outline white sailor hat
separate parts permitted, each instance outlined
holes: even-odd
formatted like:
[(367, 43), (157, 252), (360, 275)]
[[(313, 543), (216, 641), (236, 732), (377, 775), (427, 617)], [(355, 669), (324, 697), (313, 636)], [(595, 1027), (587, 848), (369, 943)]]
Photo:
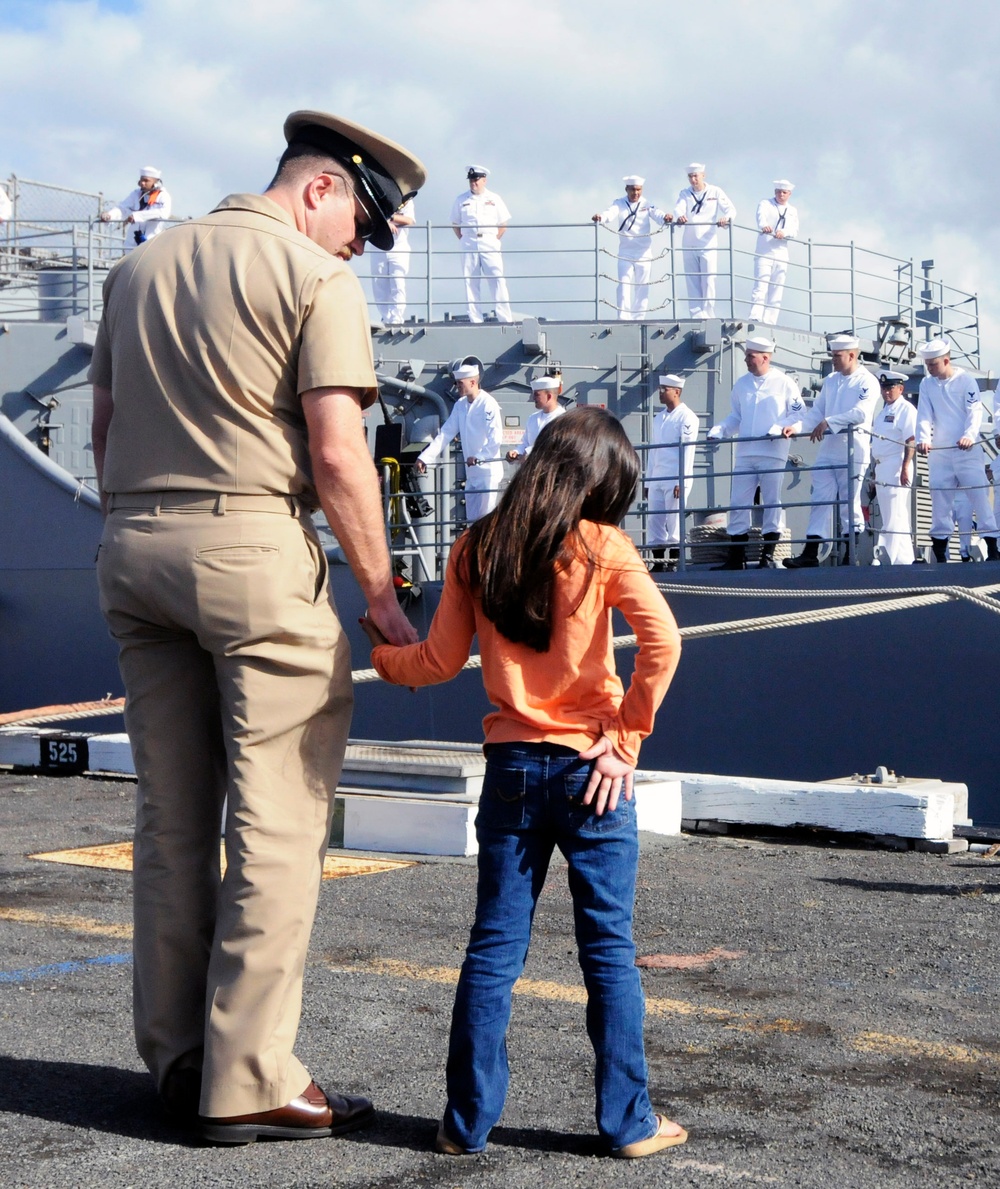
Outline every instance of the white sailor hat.
[(939, 358), (950, 354), (951, 349), (950, 345), (945, 340), (939, 339), (933, 339), (918, 346), (917, 350), (919, 354), (925, 361), (931, 359)]
[(686, 172), (688, 175), (698, 173), (704, 173), (706, 169), (705, 163), (701, 163), (695, 162), (690, 164), (686, 168)]
[(775, 190), (782, 190), (791, 192), (795, 189), (795, 185), (786, 179), (777, 179), (772, 182), (772, 185)]
[(532, 391), (558, 390), (560, 386), (560, 377), (542, 376), (531, 380), (531, 387)]
[(161, 180), (161, 175), (160, 171), (157, 167), (150, 165), (145, 165), (140, 168), (139, 175), (141, 177), (147, 177), (156, 180)]
[(489, 177), (490, 171), (486, 166), (476, 164), (471, 164), (467, 166), (467, 178)]
[(883, 370), (879, 375), (879, 382), (881, 386), (894, 386), (898, 384), (904, 384), (908, 377), (904, 374), (899, 372), (888, 370)]
[(772, 354), (775, 349), (775, 342), (765, 336), (747, 337), (744, 346), (744, 352), (758, 352)]
[(828, 349), (830, 352), (854, 350), (858, 350), (860, 346), (859, 339), (855, 336), (847, 334), (832, 335), (828, 340)]
[(473, 364), (464, 364), (453, 369), (453, 377), (456, 380), (471, 379), (478, 379), (480, 375), (480, 371), (479, 367)]
[(635, 174), (624, 176), (623, 181), (626, 187), (642, 187), (645, 183), (645, 178)]
[(409, 151), (388, 138), (365, 127), (330, 113), (310, 110), (299, 110), (289, 114), (284, 123), (284, 135), (289, 147), (301, 145), (318, 150), (342, 164), (350, 173), (359, 197), (372, 223), (370, 242), (381, 250), (391, 249), (396, 241), (390, 219), (406, 200), (413, 197), (426, 180), (426, 169), (420, 160)]
[(685, 378), (673, 373), (658, 376), (658, 387), (663, 388), (667, 387), (683, 389), (685, 383)]

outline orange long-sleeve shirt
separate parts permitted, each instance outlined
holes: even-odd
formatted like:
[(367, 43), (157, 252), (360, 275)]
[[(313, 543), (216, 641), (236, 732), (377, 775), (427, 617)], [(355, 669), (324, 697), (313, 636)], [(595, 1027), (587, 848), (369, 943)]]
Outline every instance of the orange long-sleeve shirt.
[[(682, 642), (673, 616), (629, 538), (616, 527), (583, 521), (579, 531), (598, 563), (583, 600), (574, 612), (586, 575), (586, 564), (580, 557), (558, 572), (554, 590), (553, 627), (549, 651), (541, 653), (505, 638), (483, 614), (480, 602), (461, 579), (467, 536), (460, 539), (452, 550), (441, 598), (426, 641), (402, 647), (381, 644), (372, 651), (372, 663), (385, 681), (412, 686), (435, 684), (454, 678), (468, 658), (474, 636), (478, 635), (486, 693), (497, 709), (484, 718), (485, 742), (550, 742), (582, 751), (603, 735), (608, 736), (623, 759), (636, 764), (641, 741), (651, 732), (656, 712), (677, 667)], [(612, 641), (611, 608), (619, 608), (637, 637), (639, 648), (628, 693), (616, 674)]]

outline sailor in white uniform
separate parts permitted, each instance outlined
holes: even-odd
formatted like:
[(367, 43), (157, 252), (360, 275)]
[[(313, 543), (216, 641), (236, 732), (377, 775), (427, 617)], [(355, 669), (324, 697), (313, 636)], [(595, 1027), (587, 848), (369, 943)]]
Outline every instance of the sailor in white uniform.
[(137, 187), (121, 203), (102, 212), (100, 217), (102, 222), (123, 222), (132, 226), (132, 234), (126, 236), (126, 247), (127, 251), (159, 234), (166, 228), (171, 212), (171, 197), (163, 187), (159, 169), (149, 164), (141, 168)]
[(915, 408), (903, 395), (905, 374), (887, 370), (880, 373), (879, 382), (884, 405), (875, 416), (872, 428), (871, 451), (881, 522), (876, 548), (885, 550), (890, 564), (907, 565), (914, 561), (911, 516), (911, 490), (917, 413)]
[[(803, 430), (810, 433), (810, 439), (820, 444), (815, 461), (817, 467), (834, 467), (814, 470), (811, 491), (812, 508), (807, 529), (807, 537), (801, 554), (782, 563), (789, 568), (816, 567), (821, 541), (832, 539), (834, 506), (839, 505), (841, 527), (847, 544), (847, 534), (853, 530), (856, 542), (865, 525), (861, 505), (862, 481), (870, 460), (870, 433), (880, 388), (874, 376), (859, 363), (859, 340), (851, 334), (830, 337), (828, 345), (832, 358), (833, 371), (825, 378), (819, 395), (803, 421)], [(848, 427), (853, 427), (853, 457), (848, 457)], [(851, 481), (855, 490), (853, 504), (848, 506)], [(847, 564), (851, 552), (846, 549), (840, 564)]]
[(776, 323), (782, 300), (789, 259), (788, 241), (799, 235), (799, 222), (797, 210), (788, 201), (794, 185), (785, 178), (773, 181), (774, 198), (761, 201), (757, 208), (756, 217), (759, 232), (755, 250), (754, 273), (755, 280), (752, 292), (750, 318), (772, 326)]
[(490, 171), (482, 165), (469, 165), (467, 173), (470, 188), (457, 197), (451, 210), (451, 221), (455, 234), (461, 240), (463, 268), (470, 321), (480, 324), (484, 319), (480, 301), (481, 281), (485, 279), (498, 321), (511, 322), (512, 318), (500, 244), (512, 215), (498, 194), (485, 188), (485, 181)]
[(923, 344), (918, 349), (928, 374), (920, 382), (916, 440), (918, 453), (929, 456), (929, 482), (932, 498), (931, 540), (937, 562), (946, 562), (948, 541), (952, 531), (955, 494), (960, 487), (964, 489), (975, 514), (978, 531), (987, 546), (987, 560), (1000, 560), (997, 544), (997, 526), (984, 477), (986, 459), (979, 437), (982, 418), (982, 405), (978, 383), (969, 374), (951, 364), (949, 343), (937, 338)]
[[(664, 407), (655, 418), (647, 465), (646, 482), (649, 516), (647, 530), (654, 571), (675, 570), (679, 556), (680, 528), (681, 467), (683, 471), (684, 499), (688, 497), (692, 488), (696, 443), (699, 426), (698, 415), (681, 400), (685, 378), (672, 373), (659, 376), (659, 400)], [(669, 546), (669, 562), (664, 562), (665, 548)]]
[(773, 568), (775, 548), (784, 526), (781, 495), (791, 436), (798, 431), (806, 410), (799, 388), (786, 374), (770, 366), (775, 344), (768, 338), (760, 336), (747, 339), (744, 347), (747, 372), (736, 381), (731, 392), (731, 413), (719, 424), (712, 427), (707, 436), (711, 440), (736, 436), (737, 442), (734, 453), (728, 531), (732, 543), (726, 563), (717, 569), (745, 569), (745, 555), (751, 521), (751, 509), (758, 486), (763, 511), (762, 532), (763, 543), (758, 568)]
[(395, 242), (389, 250), (383, 251), (370, 244), (367, 246), (371, 261), (373, 297), (384, 325), (396, 325), (404, 323), (406, 304), (406, 279), (410, 266), (409, 228), (415, 223), (415, 211), (413, 199), (409, 199), (391, 216), (390, 223), (395, 235)]
[(566, 410), (559, 402), (558, 398), (561, 385), (561, 378), (554, 376), (540, 376), (531, 381), (532, 395), (536, 410), (528, 419), (522, 438), (517, 450), (508, 451), (506, 457), (509, 462), (520, 462), (529, 454), (541, 430), (553, 420), (564, 414)]
[(688, 165), (687, 172), (690, 186), (680, 192), (673, 212), (676, 223), (684, 225), (682, 247), (691, 318), (712, 318), (715, 311), (716, 277), (718, 272), (717, 251), (717, 227), (727, 227), (736, 215), (736, 208), (719, 186), (705, 184), (705, 164), (696, 162)]
[(603, 213), (592, 215), (592, 221), (611, 228), (619, 237), (617, 268), (618, 282), (616, 300), (619, 320), (638, 320), (644, 318), (648, 310), (649, 286), (653, 255), (653, 230), (672, 221), (673, 217), (643, 198), (644, 177), (632, 174), (623, 179), (626, 189), (626, 196), (615, 199)]
[(467, 519), (470, 523), (482, 517), (496, 506), (503, 467), (500, 450), (502, 438), (502, 417), (498, 402), (479, 386), (480, 372), (476, 365), (463, 365), (452, 371), (458, 390), (458, 398), (450, 414), (437, 434), (419, 455), (415, 465), (418, 473), (425, 473), (428, 465), (436, 460), (454, 437), (459, 436), (466, 465), (465, 495)]

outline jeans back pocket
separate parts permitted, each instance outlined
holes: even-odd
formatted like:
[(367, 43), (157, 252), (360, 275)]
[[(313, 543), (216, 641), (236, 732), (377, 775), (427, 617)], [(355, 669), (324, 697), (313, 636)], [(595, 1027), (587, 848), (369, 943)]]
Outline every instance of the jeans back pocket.
[(526, 803), (527, 773), (524, 767), (511, 768), (487, 763), (480, 800), (476, 824), (495, 829), (517, 829), (524, 824)]

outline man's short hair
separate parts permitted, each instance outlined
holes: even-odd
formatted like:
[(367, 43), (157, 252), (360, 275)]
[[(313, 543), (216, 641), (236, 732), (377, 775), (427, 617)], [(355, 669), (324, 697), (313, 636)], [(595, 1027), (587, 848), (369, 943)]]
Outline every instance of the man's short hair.
[(349, 171), (333, 157), (318, 151), (312, 146), (301, 143), (294, 143), (286, 147), (279, 160), (275, 174), (267, 188), (271, 189), (278, 185), (305, 180), (307, 175), (313, 176), (325, 172), (342, 179), (350, 193), (352, 189)]

